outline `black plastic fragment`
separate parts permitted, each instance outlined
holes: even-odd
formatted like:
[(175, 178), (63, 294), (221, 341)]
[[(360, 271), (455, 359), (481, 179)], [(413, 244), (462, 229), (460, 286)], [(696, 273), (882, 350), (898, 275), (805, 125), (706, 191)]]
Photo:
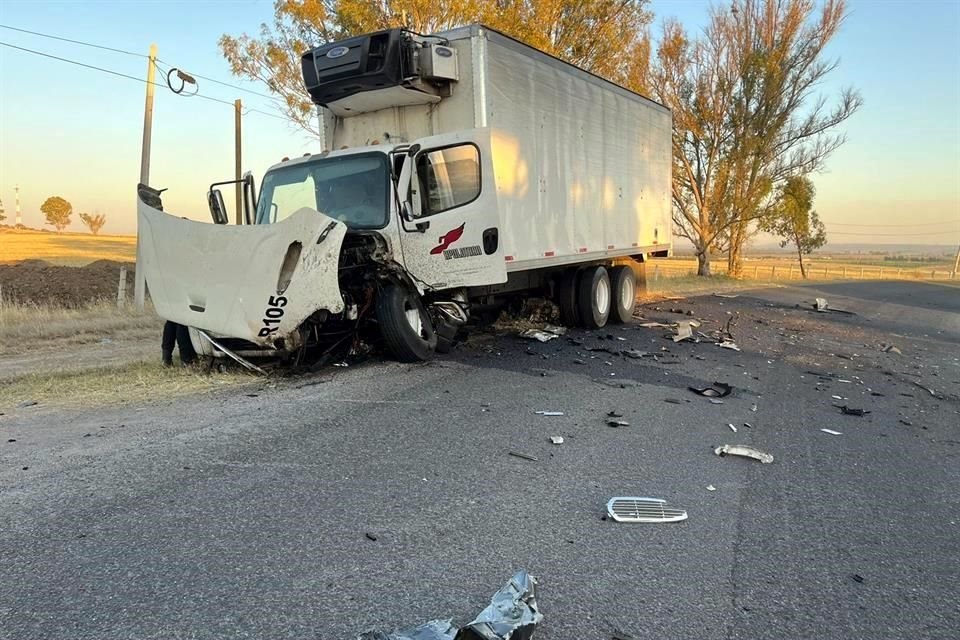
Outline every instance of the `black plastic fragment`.
[(870, 413), (872, 413), (868, 410), (857, 408), (852, 408), (845, 405), (834, 405), (841, 409), (841, 412), (845, 415), (849, 415), (861, 417)]
[(689, 390), (702, 396), (715, 398), (728, 396), (732, 391), (733, 387), (728, 384), (720, 382), (715, 382), (712, 386), (701, 388), (694, 387), (692, 386), (688, 387)]

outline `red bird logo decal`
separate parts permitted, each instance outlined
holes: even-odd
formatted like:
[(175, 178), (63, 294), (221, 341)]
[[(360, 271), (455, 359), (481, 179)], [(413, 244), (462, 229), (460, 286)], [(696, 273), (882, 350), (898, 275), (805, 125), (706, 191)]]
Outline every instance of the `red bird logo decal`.
[(447, 232), (438, 239), (439, 244), (429, 251), (431, 255), (437, 255), (441, 253), (462, 237), (465, 226), (465, 222), (458, 227)]

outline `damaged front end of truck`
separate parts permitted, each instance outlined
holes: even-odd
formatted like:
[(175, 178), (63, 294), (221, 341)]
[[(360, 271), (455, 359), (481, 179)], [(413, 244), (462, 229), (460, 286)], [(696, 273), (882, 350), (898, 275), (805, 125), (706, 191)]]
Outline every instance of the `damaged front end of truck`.
[(161, 318), (190, 327), (195, 349), (204, 355), (233, 357), (248, 365), (250, 357), (299, 358), (311, 347), (325, 347), (354, 333), (360, 318), (373, 301), (376, 275), (364, 267), (385, 254), (385, 247), (371, 234), (350, 234), (346, 224), (305, 206), (272, 223), (229, 226), (194, 221), (164, 212), (159, 192), (142, 184), (138, 188), (138, 212), (140, 263), (153, 305)]

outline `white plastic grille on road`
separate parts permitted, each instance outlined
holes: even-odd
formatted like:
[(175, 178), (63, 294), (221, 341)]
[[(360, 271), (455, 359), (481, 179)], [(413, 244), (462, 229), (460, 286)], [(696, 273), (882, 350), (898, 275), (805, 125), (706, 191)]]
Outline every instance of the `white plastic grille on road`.
[(676, 522), (687, 519), (687, 512), (667, 505), (665, 500), (653, 498), (637, 497), (613, 497), (607, 504), (608, 513), (616, 522), (636, 522), (653, 523)]

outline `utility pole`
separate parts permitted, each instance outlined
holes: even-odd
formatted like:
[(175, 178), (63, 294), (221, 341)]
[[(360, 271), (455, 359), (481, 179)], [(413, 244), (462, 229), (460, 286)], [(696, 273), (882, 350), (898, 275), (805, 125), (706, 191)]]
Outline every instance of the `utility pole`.
[(951, 277), (954, 280), (957, 276), (959, 270), (960, 272), (960, 245), (958, 245), (957, 256), (956, 254), (955, 262)]
[(243, 224), (243, 198), (242, 185), (240, 184), (242, 168), (241, 127), (242, 105), (241, 100), (237, 99), (234, 104), (235, 108), (235, 178), (238, 182), (235, 185), (236, 209), (235, 217), (237, 226)]
[[(157, 44), (151, 44), (149, 51), (147, 74), (144, 119), (141, 158), (140, 183), (144, 185), (149, 185), (153, 108), (157, 53)], [(140, 311), (144, 308), (146, 288), (146, 283), (142, 260), (142, 255), (138, 228), (134, 293), (134, 301), (136, 310)]]
[(22, 218), (20, 201), (19, 194), (19, 185), (15, 185), (15, 225), (19, 228), (22, 224)]

